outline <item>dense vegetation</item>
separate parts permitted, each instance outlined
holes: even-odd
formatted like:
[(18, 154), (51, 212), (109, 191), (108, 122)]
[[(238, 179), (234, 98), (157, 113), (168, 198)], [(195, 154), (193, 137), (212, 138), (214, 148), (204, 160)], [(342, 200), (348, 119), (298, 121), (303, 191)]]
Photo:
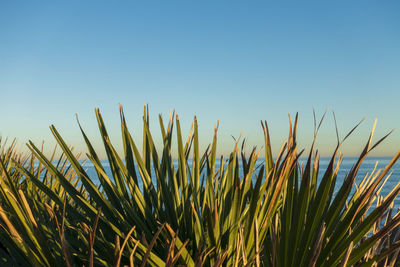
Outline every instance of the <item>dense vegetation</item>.
[[(82, 135), (87, 145), (87, 157), (95, 167), (100, 185), (95, 184), (86, 172), (79, 158), (65, 142), (54, 126), (50, 128), (63, 154), (58, 158), (45, 156), (42, 149), (29, 141), (30, 155), (23, 155), (15, 150), (14, 144), (1, 143), (0, 170), (0, 264), (11, 266), (175, 266), (375, 266), (394, 266), (398, 264), (400, 214), (393, 212), (394, 200), (400, 191), (400, 183), (387, 196), (381, 196), (380, 191), (400, 153), (396, 154), (385, 168), (366, 175), (361, 184), (355, 187), (355, 178), (364, 159), (386, 136), (372, 145), (373, 130), (359, 158), (340, 186), (338, 191), (334, 191), (342, 157), (338, 152), (344, 140), (339, 140), (326, 170), (319, 170), (320, 155), (313, 148), (320, 123), (315, 130), (314, 141), (304, 166), (299, 165), (298, 159), (303, 153), (298, 150), (296, 142), (297, 118), (290, 125), (289, 135), (276, 158), (272, 157), (267, 123), (261, 123), (265, 138), (264, 151), (265, 162), (259, 166), (255, 164), (261, 153), (255, 149), (247, 156), (238, 140), (228, 159), (217, 157), (217, 125), (212, 143), (203, 154), (199, 152), (198, 127), (196, 117), (187, 138), (183, 138), (178, 117), (173, 113), (167, 125), (160, 119), (163, 148), (157, 152), (149, 126), (148, 110), (145, 106), (143, 121), (143, 148), (141, 152), (128, 130), (124, 115), (121, 108), (121, 128), (124, 153), (121, 159), (109, 138), (100, 111), (96, 110), (97, 120), (112, 174), (110, 178), (81, 126)], [(172, 147), (178, 154), (178, 165), (173, 164)]]

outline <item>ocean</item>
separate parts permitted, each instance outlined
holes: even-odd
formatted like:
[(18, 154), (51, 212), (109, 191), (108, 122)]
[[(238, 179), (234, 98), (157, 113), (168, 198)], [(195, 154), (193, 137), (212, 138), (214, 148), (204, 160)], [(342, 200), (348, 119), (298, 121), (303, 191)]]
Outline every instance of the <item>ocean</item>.
[[(367, 157), (363, 162), (358, 172), (355, 182), (358, 186), (364, 177), (372, 172), (377, 163), (376, 171), (380, 169), (384, 169), (386, 165), (393, 159), (389, 157)], [(389, 173), (391, 174), (385, 185), (384, 185), (380, 194), (382, 196), (386, 196), (400, 181), (400, 159), (393, 167)], [(335, 188), (335, 192), (337, 192), (351, 168), (356, 162), (358, 158), (352, 157), (344, 158), (340, 166)], [(94, 167), (91, 162), (86, 162), (84, 165), (86, 171), (96, 185), (99, 185), (99, 181)], [(320, 158), (319, 179), (322, 177), (329, 163), (330, 158)], [(108, 161), (102, 161), (103, 166), (110, 179), (113, 180), (111, 170)], [(398, 197), (395, 202), (395, 207), (400, 207), (400, 197)], [(306, 164), (306, 158), (300, 158), (300, 164)], [(256, 166), (263, 163), (265, 159), (258, 159)], [(178, 161), (174, 160), (175, 170), (178, 165)], [(220, 163), (217, 159), (216, 169), (220, 167)], [(239, 174), (242, 174), (242, 170), (240, 165)], [(157, 182), (153, 181), (155, 185), (155, 187)], [(355, 191), (355, 187), (353, 187), (353, 192)], [(192, 164), (189, 161), (189, 166)], [(142, 188), (141, 184), (138, 185)], [(152, 176), (154, 178), (154, 172)]]

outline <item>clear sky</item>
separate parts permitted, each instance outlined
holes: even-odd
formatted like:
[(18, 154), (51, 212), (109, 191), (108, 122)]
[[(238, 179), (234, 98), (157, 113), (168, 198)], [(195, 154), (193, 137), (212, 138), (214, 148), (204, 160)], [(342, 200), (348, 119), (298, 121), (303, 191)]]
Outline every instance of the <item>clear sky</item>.
[[(118, 102), (124, 106), (128, 124), (137, 139), (141, 136), (141, 119), (144, 102), (150, 104), (151, 128), (158, 133), (157, 115), (161, 112), (166, 119), (173, 108), (180, 116), (186, 135), (194, 115), (198, 116), (202, 146), (211, 142), (214, 124), (220, 120), (219, 142), (221, 154), (232, 149), (233, 141), (231, 135), (237, 137), (242, 129), (249, 146), (262, 146), (261, 119), (269, 122), (275, 153), (287, 135), (288, 127), (287, 114), (300, 113), (299, 147), (307, 147), (312, 139), (313, 126), (312, 115), (313, 108), (320, 117), (327, 107), (329, 111), (319, 137), (318, 147), (324, 155), (329, 155), (336, 140), (331, 110), (335, 111), (341, 137), (366, 115), (367, 119), (343, 148), (342, 152), (347, 156), (357, 155), (366, 141), (374, 119), (378, 118), (376, 137), (400, 126), (400, 1), (180, 1), (1, 1), (0, 9), (0, 136), (16, 137), (21, 148), (29, 138), (39, 144), (44, 139), (48, 147), (55, 145), (48, 126), (54, 123), (69, 144), (84, 152), (85, 148), (74, 115), (78, 112), (81, 123), (90, 137), (99, 147), (100, 141), (93, 110), (98, 106), (101, 110), (113, 141), (120, 148), (120, 132)], [(400, 147), (400, 128), (376, 151), (376, 155), (393, 155)]]

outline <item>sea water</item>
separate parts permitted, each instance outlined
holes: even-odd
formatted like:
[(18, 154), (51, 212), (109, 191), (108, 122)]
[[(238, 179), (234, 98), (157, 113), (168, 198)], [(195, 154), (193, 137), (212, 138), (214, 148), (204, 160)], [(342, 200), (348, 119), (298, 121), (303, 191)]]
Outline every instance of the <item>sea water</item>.
[[(393, 159), (389, 157), (367, 157), (361, 165), (356, 177), (355, 184), (359, 185), (364, 177), (372, 172), (377, 163), (376, 170), (383, 169)], [(349, 157), (344, 158), (340, 166), (334, 192), (337, 192), (342, 184), (346, 176), (357, 161), (357, 158)], [(386, 196), (396, 185), (400, 180), (400, 160), (391, 169), (388, 174), (391, 174), (389, 178), (383, 187), (380, 193), (381, 196)], [(99, 182), (95, 168), (91, 162), (86, 162), (84, 166), (87, 173), (95, 184), (99, 186)], [(319, 175), (319, 180), (321, 179), (330, 161), (330, 158), (320, 158)], [(113, 181), (113, 178), (109, 163), (108, 161), (101, 161), (102, 164), (109, 178)], [(239, 175), (243, 177), (243, 172), (241, 164), (241, 160), (239, 160)], [(307, 158), (300, 158), (299, 164), (305, 166)], [(258, 159), (255, 166), (258, 166), (264, 163), (264, 159)], [(176, 171), (178, 167), (178, 160), (174, 160), (173, 164)], [(398, 197), (395, 202), (395, 206), (399, 208), (400, 198)], [(216, 160), (216, 171), (220, 166), (220, 161)], [(154, 169), (152, 172), (152, 177), (154, 185), (156, 186), (156, 181), (154, 181)], [(141, 180), (139, 177), (139, 187), (142, 188)], [(192, 163), (189, 159), (189, 168), (191, 168)], [(355, 189), (355, 186), (353, 186), (353, 193)], [(255, 174), (252, 179), (255, 180)], [(137, 175), (140, 177), (138, 172)]]

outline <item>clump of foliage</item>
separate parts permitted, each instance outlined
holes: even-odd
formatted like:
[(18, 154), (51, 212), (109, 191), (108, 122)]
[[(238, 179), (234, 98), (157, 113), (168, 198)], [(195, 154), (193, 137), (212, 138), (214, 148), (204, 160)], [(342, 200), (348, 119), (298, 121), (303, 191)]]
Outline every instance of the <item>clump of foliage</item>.
[[(269, 131), (266, 123), (262, 123), (264, 134), (264, 164), (257, 166), (260, 153), (254, 148), (247, 158), (238, 140), (229, 158), (217, 157), (217, 126), (211, 143), (204, 153), (200, 153), (198, 127), (196, 117), (187, 139), (183, 138), (178, 116), (172, 113), (167, 126), (159, 116), (163, 148), (157, 151), (149, 126), (148, 108), (145, 107), (143, 119), (143, 150), (139, 150), (128, 129), (122, 108), (120, 109), (122, 138), (124, 151), (123, 158), (119, 156), (109, 138), (100, 111), (96, 110), (97, 120), (111, 171), (110, 177), (80, 124), (80, 128), (88, 150), (87, 157), (96, 169), (99, 186), (92, 181), (79, 158), (65, 142), (54, 126), (50, 128), (62, 152), (61, 158), (47, 157), (32, 141), (28, 144), (31, 154), (25, 157), (15, 152), (13, 144), (7, 149), (4, 145), (0, 157), (0, 258), (4, 264), (19, 266), (111, 266), (129, 265), (172, 266), (176, 265), (193, 266), (370, 266), (376, 264), (393, 266), (398, 263), (400, 214), (393, 214), (393, 203), (400, 190), (400, 183), (387, 196), (381, 197), (380, 191), (400, 153), (382, 170), (373, 170), (353, 192), (356, 176), (364, 159), (386, 136), (372, 146), (372, 132), (363, 151), (337, 192), (333, 192), (342, 157), (338, 152), (343, 142), (354, 129), (337, 145), (326, 170), (319, 171), (319, 154), (313, 151), (319, 125), (315, 132), (313, 144), (304, 167), (298, 161), (303, 152), (298, 150), (296, 141), (297, 127), (297, 116), (276, 159), (272, 157)], [(172, 148), (176, 148), (178, 155), (177, 165), (173, 162)]]

